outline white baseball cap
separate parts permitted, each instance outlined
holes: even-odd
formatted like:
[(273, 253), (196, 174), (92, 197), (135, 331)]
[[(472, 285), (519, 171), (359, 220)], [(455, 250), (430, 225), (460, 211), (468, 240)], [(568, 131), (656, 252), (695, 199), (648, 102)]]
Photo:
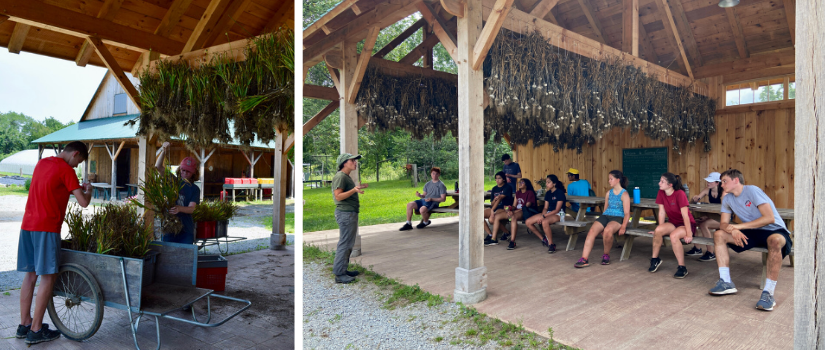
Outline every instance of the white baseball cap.
[(719, 182), (721, 181), (719, 172), (711, 172), (708, 177), (705, 178), (706, 181), (711, 182)]

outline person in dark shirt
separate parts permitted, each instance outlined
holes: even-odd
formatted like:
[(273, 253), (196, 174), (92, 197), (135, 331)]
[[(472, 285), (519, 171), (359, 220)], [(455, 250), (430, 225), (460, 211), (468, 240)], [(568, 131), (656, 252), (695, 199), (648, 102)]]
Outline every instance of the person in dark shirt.
[(515, 193), (517, 190), (517, 182), (522, 176), (520, 167), (518, 163), (512, 161), (509, 154), (504, 154), (501, 158), (502, 162), (504, 163), (503, 170), (505, 174), (506, 183), (510, 186), (512, 192)]
[[(564, 215), (563, 209), (565, 206), (566, 199), (565, 190), (563, 185), (556, 175), (551, 175), (546, 176), (546, 192), (544, 198), (544, 207), (540, 215), (536, 215), (529, 218), (526, 222), (527, 228), (543, 241), (543, 244), (548, 247), (548, 253), (555, 253), (556, 247), (552, 240), (552, 236), (551, 225), (560, 221), (560, 215)], [(543, 231), (543, 236), (534, 225), (541, 224)]]
[[(691, 201), (698, 204), (706, 195), (708, 198), (708, 202), (712, 204), (720, 204), (724, 195), (724, 191), (721, 186), (721, 174), (717, 172), (711, 172), (705, 180), (707, 184), (706, 188), (701, 191), (698, 195), (692, 197)], [(720, 228), (720, 222), (708, 216), (701, 216), (695, 220), (699, 226), (697, 233), (698, 236), (713, 238), (713, 234), (709, 230), (715, 230)], [(694, 256), (700, 256), (699, 261), (707, 262), (716, 260), (714, 249), (714, 245), (707, 245), (703, 256), (701, 248), (694, 244), (694, 247), (685, 255)], [(720, 217), (715, 218), (720, 220)]]
[(484, 241), (485, 245), (495, 245), (499, 243), (497, 239), (500, 226), (500, 220), (506, 220), (505, 207), (512, 199), (512, 192), (509, 186), (505, 182), (505, 175), (503, 171), (496, 173), (495, 178), (497, 185), (491, 189), (491, 208), (486, 208), (484, 212), (484, 217), (488, 219), (489, 223), (494, 226), (492, 232), (485, 221), (483, 226), (487, 235)]
[[(162, 241), (189, 244), (193, 244), (195, 239), (195, 224), (192, 218), (192, 214), (200, 201), (200, 188), (193, 183), (201, 177), (197, 168), (198, 163), (192, 157), (185, 157), (181, 162), (176, 172), (176, 176), (180, 185), (179, 197), (175, 206), (170, 209), (169, 213), (177, 216), (180, 220), (183, 227), (179, 233), (167, 233), (162, 236)], [(164, 142), (159, 153), (155, 166), (161, 172), (165, 171), (163, 163), (164, 156), (167, 151), (169, 146), (169, 142)]]

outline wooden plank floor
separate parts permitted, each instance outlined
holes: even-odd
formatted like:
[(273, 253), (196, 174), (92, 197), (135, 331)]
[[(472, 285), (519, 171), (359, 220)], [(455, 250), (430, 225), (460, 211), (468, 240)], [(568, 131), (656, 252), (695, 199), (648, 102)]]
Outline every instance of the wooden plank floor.
[[(764, 312), (754, 309), (760, 295), (761, 254), (753, 252), (731, 253), (731, 276), (739, 291), (736, 295), (714, 297), (706, 294), (719, 278), (716, 262), (697, 262), (695, 257), (685, 257), (689, 275), (683, 280), (673, 279), (677, 264), (670, 247), (664, 247), (660, 256), (664, 262), (656, 274), (647, 273), (652, 246), (650, 239), (636, 238), (630, 260), (618, 261), (622, 249), (614, 247), (611, 253), (611, 265), (601, 266), (602, 241), (598, 238), (588, 268), (576, 269), (572, 266), (580, 256), (585, 237), (581, 234), (575, 251), (564, 252), (567, 238), (560, 229), (554, 231), (554, 241), (561, 250), (551, 256), (536, 237), (520, 225), (516, 250), (508, 251), (505, 243), (485, 248), (484, 262), (488, 270), (488, 298), (475, 306), (479, 311), (509, 322), (522, 322), (525, 327), (546, 337), (548, 328), (554, 329), (554, 338), (565, 344), (586, 349), (650, 349), (655, 348), (750, 349), (760, 348), (769, 349), (793, 348), (793, 271), (785, 258), (775, 294), (777, 303), (773, 312)], [(353, 260), (379, 273), (443, 296), (452, 295), (455, 285), (455, 271), (458, 261), (458, 218), (435, 219), (427, 229), (399, 232), (400, 223), (360, 227), (363, 255)], [(334, 250), (338, 237), (338, 230), (304, 233), (304, 242)]]

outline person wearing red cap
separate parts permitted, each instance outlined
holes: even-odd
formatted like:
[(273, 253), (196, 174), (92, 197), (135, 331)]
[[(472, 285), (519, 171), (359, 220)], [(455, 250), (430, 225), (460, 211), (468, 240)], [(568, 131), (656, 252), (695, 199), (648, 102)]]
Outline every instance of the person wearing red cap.
[[(164, 234), (161, 241), (190, 244), (194, 244), (195, 232), (195, 226), (192, 215), (200, 200), (200, 189), (193, 182), (200, 177), (197, 165), (197, 161), (191, 157), (186, 157), (181, 162), (176, 173), (177, 179), (179, 179), (180, 185), (179, 197), (174, 208), (169, 209), (169, 213), (177, 215), (181, 222), (183, 227), (178, 234)], [(169, 142), (164, 142), (156, 162), (155, 167), (160, 171), (164, 171), (163, 158), (169, 146)]]

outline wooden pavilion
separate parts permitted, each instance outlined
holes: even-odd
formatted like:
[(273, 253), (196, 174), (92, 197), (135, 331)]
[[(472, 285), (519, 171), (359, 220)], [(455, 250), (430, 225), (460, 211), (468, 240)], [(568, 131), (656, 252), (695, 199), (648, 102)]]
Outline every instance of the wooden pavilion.
[[(250, 39), (282, 27), (294, 28), (294, 2), (281, 0), (176, 0), (154, 1), (95, 0), (91, 1), (71, 0), (44, 1), (0, 0), (0, 44), (14, 54), (22, 51), (74, 61), (80, 66), (93, 65), (106, 67), (134, 105), (139, 106), (139, 92), (124, 72), (131, 72), (134, 77), (160, 60), (184, 60), (194, 63), (220, 53), (227, 53), (236, 60), (244, 60), (243, 50)], [(273, 209), (273, 225), (272, 248), (284, 248), (286, 237), (284, 226), (286, 182), (286, 152), (292, 147), (294, 138), (287, 130), (279, 130), (274, 149), (272, 177), (281, 178), (281, 186), (274, 187), (273, 196), (276, 200)], [(156, 134), (137, 138), (137, 179), (145, 178), (147, 166), (153, 166), (158, 145)], [(113, 156), (118, 151), (112, 148)]]
[[(795, 347), (799, 349), (825, 349), (823, 299), (825, 288), (815, 281), (823, 278), (823, 233), (817, 228), (823, 219), (812, 210), (818, 194), (825, 190), (813, 185), (823, 169), (818, 155), (820, 130), (816, 126), (823, 112), (815, 109), (816, 102), (825, 103), (825, 97), (815, 87), (816, 78), (823, 78), (823, 39), (816, 36), (823, 28), (825, 5), (817, 2), (786, 0), (763, 0), (743, 1), (736, 7), (722, 8), (715, 0), (404, 0), (392, 1), (346, 0), (304, 30), (304, 71), (324, 60), (336, 88), (304, 85), (304, 97), (331, 100), (330, 104), (304, 125), (304, 134), (337, 108), (341, 110), (341, 152), (357, 153), (357, 130), (365, 124), (356, 113), (355, 102), (367, 65), (379, 67), (384, 74), (395, 76), (444, 77), (456, 81), (458, 92), (458, 129), (460, 174), (459, 255), (455, 276), (454, 300), (471, 304), (485, 299), (487, 281), (482, 239), (483, 164), (470, 160), (483, 158), (483, 111), (488, 104), (483, 82), (482, 63), (501, 28), (524, 35), (538, 30), (550, 45), (596, 60), (617, 57), (643, 71), (655, 74), (662, 83), (675, 86), (689, 86), (695, 93), (717, 99), (715, 118), (716, 132), (711, 136), (709, 153), (694, 145), (675, 152), (671, 141), (658, 141), (616, 127), (580, 151), (563, 149), (555, 153), (549, 145), (533, 147), (532, 141), (514, 147), (525, 178), (537, 179), (552, 173), (561, 175), (570, 167), (578, 168), (598, 193), (606, 191), (606, 174), (610, 170), (622, 167), (622, 149), (668, 147), (667, 169), (681, 175), (692, 189), (704, 187), (703, 179), (709, 172), (737, 168), (744, 172), (747, 183), (762, 187), (779, 207), (796, 207), (794, 288), (795, 292)], [(782, 85), (785, 96), (774, 101), (727, 106), (729, 92), (769, 85)], [(417, 12), (423, 18), (375, 54), (371, 55), (379, 30)], [(399, 62), (384, 61), (382, 57), (420, 28), (425, 32), (423, 42)], [(458, 75), (432, 71), (432, 47), (440, 42), (457, 64)], [(796, 89), (795, 100), (787, 95), (792, 84)], [(359, 54), (355, 44), (364, 40), (364, 48)], [(421, 66), (412, 65), (423, 57)], [(797, 100), (801, 113), (797, 120)], [(360, 239), (355, 250), (360, 254)]]

